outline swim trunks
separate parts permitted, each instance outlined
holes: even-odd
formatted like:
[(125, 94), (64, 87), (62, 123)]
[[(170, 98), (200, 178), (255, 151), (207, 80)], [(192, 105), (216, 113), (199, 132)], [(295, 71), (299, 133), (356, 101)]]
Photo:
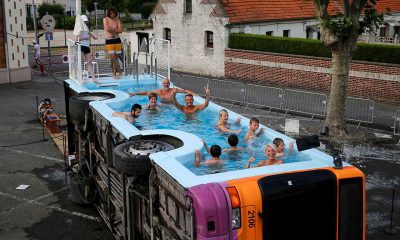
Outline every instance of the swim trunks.
[(106, 39), (105, 43), (105, 47), (109, 54), (115, 53), (117, 54), (121, 53), (122, 48), (121, 39), (119, 38), (113, 38), (111, 39)]

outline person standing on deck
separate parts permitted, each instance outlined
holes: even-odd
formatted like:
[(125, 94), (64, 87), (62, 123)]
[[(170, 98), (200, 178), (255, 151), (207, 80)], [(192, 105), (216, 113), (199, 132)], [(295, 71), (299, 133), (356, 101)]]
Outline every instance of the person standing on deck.
[(91, 33), (90, 33), (89, 29), (87, 25), (88, 21), (88, 19), (86, 15), (82, 15), (80, 16), (82, 21), (85, 25), (84, 29), (86, 29), (87, 30), (81, 32), (81, 34), (77, 36), (77, 41), (80, 42), (81, 46), (81, 50), (86, 60), (89, 73), (90, 72), (92, 79), (93, 82), (97, 82), (94, 69), (93, 66), (92, 60), (93, 58), (90, 49), (90, 39), (92, 38), (96, 40), (98, 39)]
[(107, 16), (103, 19), (103, 23), (105, 35), (104, 34), (105, 40), (105, 47), (110, 55), (111, 62), (112, 68), (113, 78), (118, 79), (122, 73), (121, 66), (118, 55), (122, 52), (122, 45), (121, 40), (119, 34), (122, 33), (122, 28), (121, 23), (118, 17), (118, 13), (115, 7), (111, 6), (107, 12)]

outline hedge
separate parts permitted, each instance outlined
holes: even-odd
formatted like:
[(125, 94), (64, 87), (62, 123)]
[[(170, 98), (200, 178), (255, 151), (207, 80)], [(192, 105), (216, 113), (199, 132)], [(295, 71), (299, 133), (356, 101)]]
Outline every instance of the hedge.
[[(297, 38), (277, 37), (273, 37), (269, 36), (248, 34), (232, 33), (229, 39), (229, 48), (236, 49), (249, 50), (265, 52), (271, 52), (288, 54), (320, 57), (331, 58), (331, 51), (318, 40)], [(363, 61), (387, 63), (400, 64), (400, 46), (377, 44), (358, 43), (357, 48), (354, 54), (353, 60), (359, 60)]]

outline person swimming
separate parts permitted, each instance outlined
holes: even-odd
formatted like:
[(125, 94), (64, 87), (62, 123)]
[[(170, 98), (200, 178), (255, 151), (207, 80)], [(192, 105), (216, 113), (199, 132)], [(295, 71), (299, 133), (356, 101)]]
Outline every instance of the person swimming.
[[(284, 139), (279, 138), (275, 138), (273, 141), (273, 143), (276, 147), (276, 157), (281, 157), (285, 156), (285, 144), (283, 140)], [(292, 154), (293, 152), (293, 148), (294, 142), (290, 142), (289, 145), (289, 154)]]
[[(266, 160), (262, 160), (255, 166), (253, 167), (258, 167), (271, 165), (275, 165), (282, 164), (283, 162), (283, 160), (277, 159), (276, 156), (276, 146), (273, 144), (267, 144), (266, 148), (265, 149), (265, 154), (268, 158)], [(251, 168), (251, 162), (252, 164), (255, 160), (254, 156), (255, 155), (251, 156), (247, 163), (246, 162), (245, 168)]]
[(183, 105), (179, 104), (176, 98), (176, 93), (177, 93), (176, 89), (173, 89), (172, 93), (173, 95), (172, 101), (175, 106), (184, 113), (189, 114), (194, 113), (200, 111), (204, 109), (208, 106), (210, 97), (210, 94), (209, 85), (207, 84), (204, 89), (205, 89), (206, 97), (205, 101), (203, 104), (195, 105), (193, 104), (194, 100), (193, 95), (191, 94), (187, 94), (184, 99), (185, 103), (185, 105)]
[[(228, 123), (229, 115), (228, 111), (225, 109), (223, 109), (219, 111), (219, 116), (217, 126), (217, 128), (221, 131), (225, 133), (238, 133), (242, 130), (231, 130), (230, 128), (230, 124)], [(241, 120), (241, 118), (237, 118), (235, 122), (237, 124), (239, 124)]]
[(127, 121), (131, 123), (135, 123), (137, 117), (138, 118), (141, 114), (141, 112), (142, 108), (140, 104), (133, 104), (130, 112), (113, 112), (111, 116), (120, 117), (127, 120)]
[(252, 117), (249, 122), (249, 129), (245, 136), (244, 140), (247, 141), (259, 137), (262, 133), (263, 135), (264, 129), (262, 128), (260, 129), (258, 133), (256, 133), (259, 127), (259, 119), (255, 117)]
[(195, 160), (194, 164), (195, 166), (199, 166), (202, 164), (209, 165), (213, 165), (225, 163), (220, 159), (221, 153), (222, 155), (221, 147), (218, 145), (213, 145), (209, 150), (209, 152), (212, 157), (212, 158), (207, 160), (203, 163), (201, 163), (201, 157), (200, 153), (196, 148), (195, 151)]
[(223, 150), (223, 152), (228, 152), (241, 151), (244, 149), (241, 147), (236, 146), (238, 145), (239, 140), (236, 134), (230, 134), (228, 137), (228, 142), (230, 146), (230, 147)]
[(159, 107), (157, 103), (158, 95), (154, 93), (150, 93), (148, 96), (149, 100), (149, 102), (147, 106), (146, 105), (146, 110), (161, 110), (160, 105)]

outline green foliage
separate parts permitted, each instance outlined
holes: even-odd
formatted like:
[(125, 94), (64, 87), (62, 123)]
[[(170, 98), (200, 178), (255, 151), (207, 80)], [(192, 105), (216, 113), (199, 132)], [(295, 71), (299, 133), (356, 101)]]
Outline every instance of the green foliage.
[[(368, 28), (369, 32), (373, 32), (377, 29), (379, 29), (379, 24), (383, 22), (384, 18), (383, 13), (378, 13), (375, 7), (376, 2), (374, 0), (370, 0), (372, 1), (367, 2), (364, 8), (364, 14), (361, 21), (360, 22), (360, 28), (358, 32), (361, 34), (363, 32)], [(387, 12), (390, 12), (389, 8)]]
[(350, 17), (346, 17), (342, 14), (338, 14), (338, 15), (329, 17), (325, 20), (321, 20), (321, 26), (322, 26), (328, 29), (337, 36), (341, 38), (342, 39), (348, 36), (354, 29), (354, 25), (351, 18)]
[(148, 2), (144, 2), (141, 7), (141, 11), (140, 11), (142, 15), (142, 18), (147, 19), (149, 17), (157, 3), (156, 1), (150, 2), (149, 0)]
[(331, 51), (321, 43), (317, 40), (294, 38), (273, 37), (269, 36), (260, 35), (244, 34), (239, 34), (235, 33), (230, 35), (229, 44), (230, 48), (259, 51), (268, 52), (284, 53), (288, 54), (303, 55), (323, 57), (331, 57)]
[[(234, 33), (230, 35), (229, 42), (229, 48), (236, 49), (249, 50), (265, 52), (270, 52), (288, 54), (310, 56), (331, 58), (331, 51), (318, 40), (293, 38), (275, 37), (261, 35), (243, 34)], [(373, 44), (358, 43), (353, 59), (356, 60), (387, 63), (400, 64), (400, 46), (393, 46)]]
[(73, 16), (55, 15), (54, 15), (56, 22), (56, 29), (64, 29), (64, 20), (65, 22), (65, 29), (69, 30), (73, 30), (74, 29), (75, 21), (75, 17)]
[(62, 5), (58, 4), (52, 4), (44, 3), (40, 5), (39, 6), (37, 10), (39, 14), (38, 18), (40, 19), (48, 12), (49, 15), (63, 15), (64, 13), (64, 8)]

